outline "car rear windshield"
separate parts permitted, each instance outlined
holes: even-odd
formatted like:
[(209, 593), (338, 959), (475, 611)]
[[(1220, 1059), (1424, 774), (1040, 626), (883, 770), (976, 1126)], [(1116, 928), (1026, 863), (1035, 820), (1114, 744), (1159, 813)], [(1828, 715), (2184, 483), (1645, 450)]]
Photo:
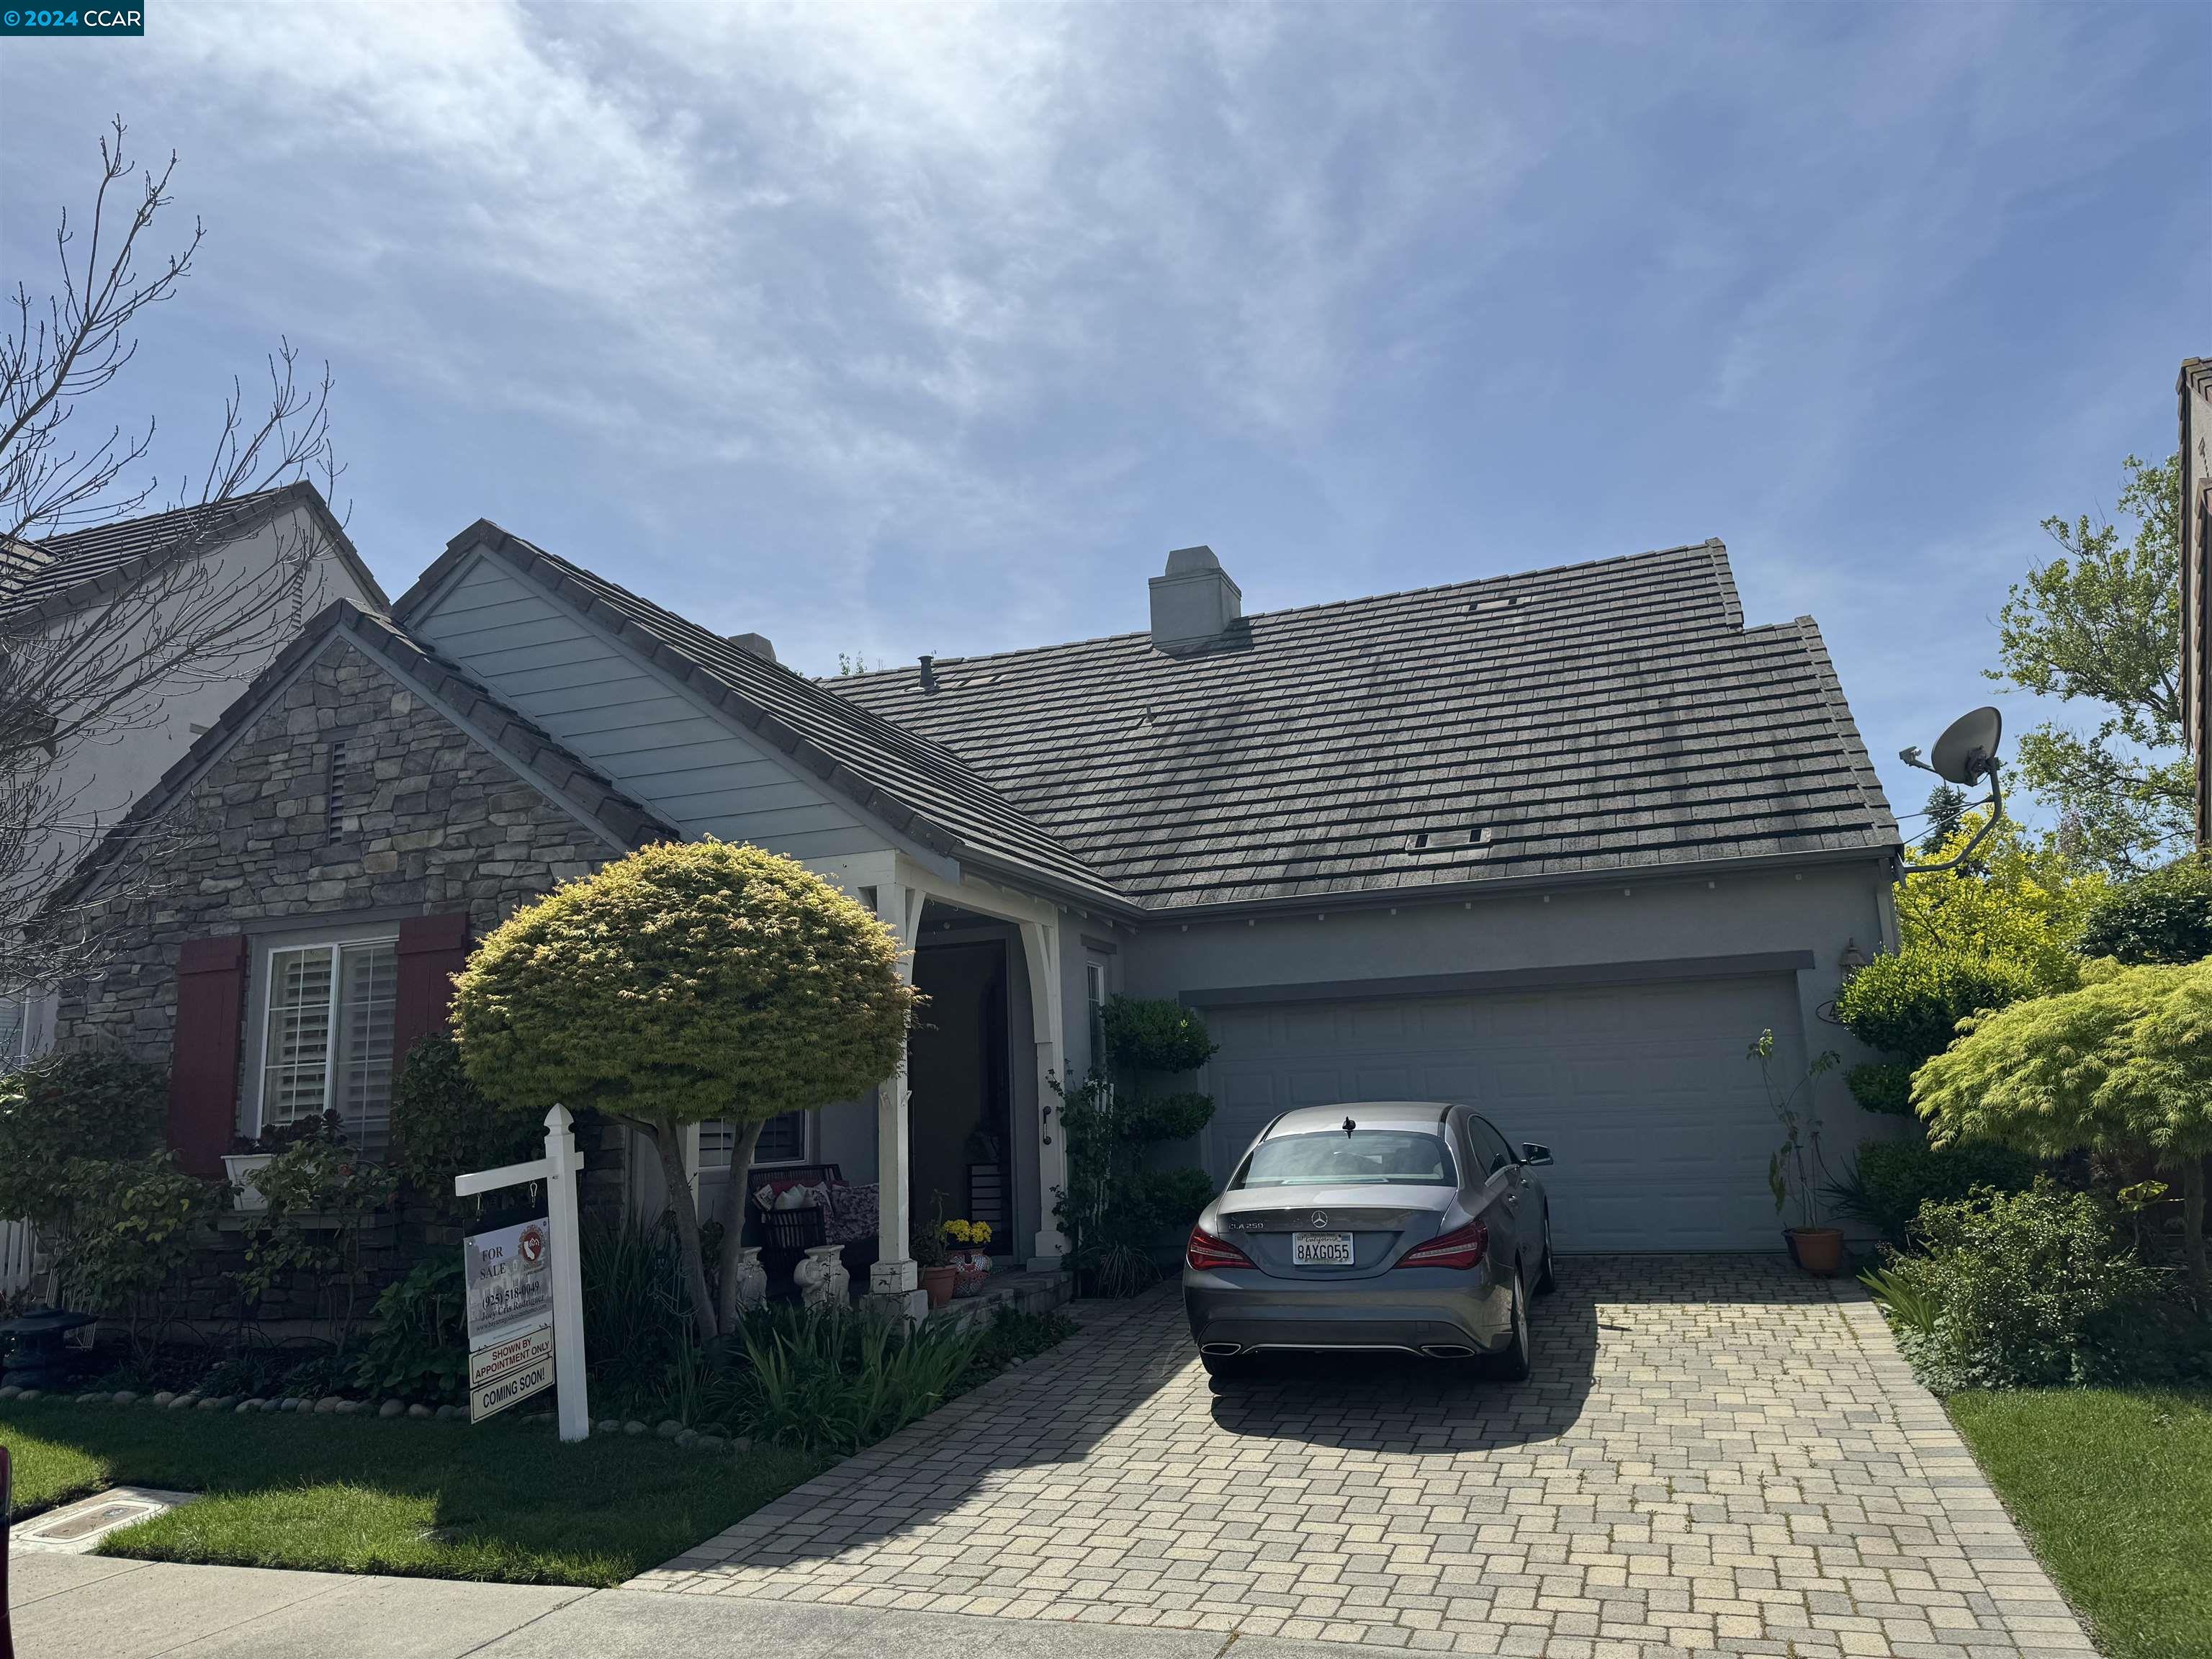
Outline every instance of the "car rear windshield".
[(1453, 1167), (1443, 1139), (1432, 1133), (1392, 1130), (1356, 1130), (1309, 1133), (1270, 1139), (1254, 1148), (1237, 1185), (1241, 1188), (1382, 1184), (1453, 1185)]

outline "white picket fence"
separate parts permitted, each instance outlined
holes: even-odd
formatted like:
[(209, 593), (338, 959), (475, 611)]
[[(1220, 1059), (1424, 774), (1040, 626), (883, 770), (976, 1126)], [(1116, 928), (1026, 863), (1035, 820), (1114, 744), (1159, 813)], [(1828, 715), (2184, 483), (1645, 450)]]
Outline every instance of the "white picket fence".
[(0, 1296), (13, 1296), (31, 1284), (33, 1272), (34, 1240), (33, 1229), (27, 1221), (0, 1222)]

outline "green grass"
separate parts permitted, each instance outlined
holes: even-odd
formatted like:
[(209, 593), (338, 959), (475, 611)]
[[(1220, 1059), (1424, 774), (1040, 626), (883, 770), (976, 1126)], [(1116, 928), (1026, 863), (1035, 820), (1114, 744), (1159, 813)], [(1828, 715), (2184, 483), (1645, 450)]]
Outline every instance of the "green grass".
[(112, 1536), (102, 1553), (151, 1559), (587, 1586), (611, 1585), (679, 1553), (807, 1479), (820, 1465), (799, 1452), (766, 1447), (737, 1457), (687, 1451), (655, 1439), (609, 1437), (564, 1447), (550, 1425), (495, 1421), (483, 1425), (264, 1415), (237, 1416), (43, 1402), (0, 1402), (0, 1437), (13, 1455), (18, 1515), (124, 1482), (207, 1494), (197, 1502)]
[(2108, 1659), (2212, 1659), (2212, 1390), (2056, 1389), (1953, 1395), (1948, 1408), (1982, 1466), (2066, 1595), (2088, 1618)]

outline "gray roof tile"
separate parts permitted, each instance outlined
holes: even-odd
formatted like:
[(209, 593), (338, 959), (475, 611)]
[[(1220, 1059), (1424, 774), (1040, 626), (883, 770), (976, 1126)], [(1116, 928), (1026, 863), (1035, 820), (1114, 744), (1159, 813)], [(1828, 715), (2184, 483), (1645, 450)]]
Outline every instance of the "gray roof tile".
[[(1899, 836), (1812, 619), (1746, 629), (1723, 547), (1707, 544), (1245, 618), (1218, 649), (1170, 657), (1140, 633), (972, 659), (937, 659), (930, 690), (912, 669), (822, 682), (826, 689), (945, 749), (1103, 876), (1153, 909), (1375, 887), (1430, 885), (1780, 855), (1893, 849)], [(1487, 829), (1480, 854), (1412, 848), (1412, 834), (1437, 824)]]

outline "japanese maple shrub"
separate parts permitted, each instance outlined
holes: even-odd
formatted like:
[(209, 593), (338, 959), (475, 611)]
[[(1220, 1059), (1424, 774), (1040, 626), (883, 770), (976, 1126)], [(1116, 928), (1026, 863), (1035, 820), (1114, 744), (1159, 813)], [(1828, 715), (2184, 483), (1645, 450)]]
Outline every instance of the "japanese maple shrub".
[(748, 846), (705, 841), (647, 847), (520, 910), (483, 940), (456, 981), (452, 1023), (469, 1079), (494, 1103), (541, 1115), (555, 1104), (594, 1108), (649, 1136), (666, 1181), (696, 1325), (707, 1341), (734, 1323), (744, 1182), (726, 1182), (719, 1249), (720, 1299), (713, 1293), (682, 1146), (686, 1126), (714, 1120), (733, 1124), (732, 1170), (748, 1169), (763, 1125), (779, 1115), (856, 1097), (890, 1077), (902, 1057), (916, 996), (899, 969), (896, 937), (868, 909), (795, 861)]

